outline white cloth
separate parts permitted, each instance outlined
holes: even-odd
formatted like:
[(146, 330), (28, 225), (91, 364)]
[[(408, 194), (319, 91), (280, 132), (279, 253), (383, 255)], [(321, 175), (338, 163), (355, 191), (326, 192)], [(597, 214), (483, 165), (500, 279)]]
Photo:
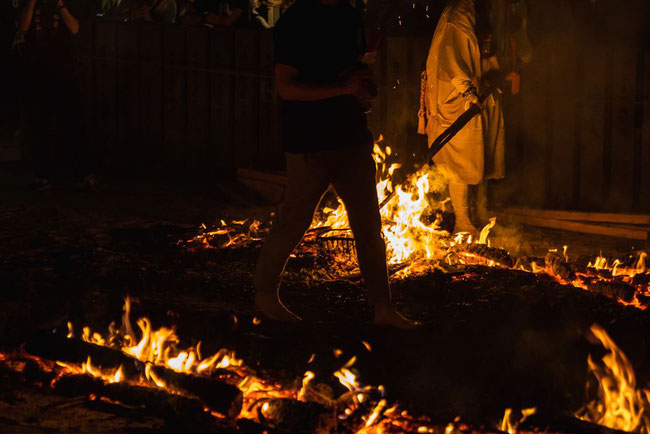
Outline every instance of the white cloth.
[[(436, 28), (427, 59), (427, 80), (425, 96), (427, 122), (426, 129), (429, 145), (465, 111), (465, 100), (461, 95), (472, 86), (478, 89), (481, 75), (481, 64), (479, 44), (475, 34), (476, 12), (473, 0), (452, 0), (443, 13)], [(481, 117), (477, 115), (433, 158), (435, 163), (450, 181), (467, 184), (477, 184), (482, 181), (484, 173), (484, 160), (483, 127)]]

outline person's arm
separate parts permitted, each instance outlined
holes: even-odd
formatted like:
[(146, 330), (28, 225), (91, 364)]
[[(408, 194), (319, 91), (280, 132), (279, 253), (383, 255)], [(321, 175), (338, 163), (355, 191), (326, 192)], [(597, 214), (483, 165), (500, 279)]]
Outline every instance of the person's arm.
[(62, 0), (59, 0), (57, 3), (58, 10), (60, 15), (69, 31), (74, 35), (78, 33), (79, 29), (79, 22), (71, 13), (64, 4)]
[(36, 0), (27, 0), (26, 7), (25, 5), (24, 9), (21, 14), (19, 24), (19, 29), (22, 34), (28, 31), (31, 25)]
[(294, 67), (289, 65), (278, 63), (275, 67), (275, 72), (276, 86), (279, 94), (282, 99), (288, 101), (312, 101), (323, 100), (344, 95), (353, 95), (361, 102), (367, 102), (373, 99), (376, 95), (376, 89), (371, 79), (369, 70), (354, 71), (345, 81), (339, 83), (325, 84), (319, 84), (307, 83), (300, 80), (299, 75), (299, 71)]

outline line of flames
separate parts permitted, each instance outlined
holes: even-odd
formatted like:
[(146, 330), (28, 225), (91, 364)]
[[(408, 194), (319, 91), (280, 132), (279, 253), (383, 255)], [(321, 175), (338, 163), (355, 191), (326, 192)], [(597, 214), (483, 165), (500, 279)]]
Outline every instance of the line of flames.
[[(388, 405), (383, 386), (374, 387), (361, 385), (353, 367), (357, 357), (353, 357), (333, 374), (348, 392), (336, 398), (322, 394), (317, 387), (312, 387), (315, 374), (311, 371), (306, 371), (299, 386), (291, 387), (260, 378), (240, 360), (232, 350), (222, 349), (208, 357), (202, 357), (200, 341), (196, 346), (183, 350), (178, 349), (179, 340), (174, 328), (153, 328), (149, 319), (145, 317), (138, 319), (136, 323), (140, 331), (139, 335), (133, 330), (130, 317), (131, 301), (127, 296), (123, 309), (122, 325), (119, 329), (111, 325), (106, 337), (83, 326), (80, 338), (89, 343), (119, 349), (126, 354), (145, 363), (145, 374), (139, 378), (127, 378), (121, 365), (115, 369), (103, 369), (93, 364), (90, 357), (82, 364), (55, 362), (60, 370), (52, 385), (62, 376), (70, 374), (84, 374), (99, 378), (108, 383), (126, 382), (127, 384), (159, 388), (173, 394), (183, 394), (165, 383), (163, 379), (156, 376), (152, 366), (163, 366), (178, 372), (193, 375), (209, 375), (216, 369), (223, 369), (237, 374), (242, 379), (235, 384), (244, 394), (244, 401), (239, 418), (258, 420), (260, 414), (268, 418), (269, 405), (268, 398), (288, 398), (305, 402), (314, 401), (339, 410), (338, 420), (345, 420), (351, 415), (366, 411), (361, 417), (362, 426), (356, 428), (359, 433), (378, 433), (387, 432), (401, 426), (405, 428), (418, 424), (415, 429), (429, 429), (427, 425), (421, 425), (428, 420), (422, 417), (417, 418), (405, 410), (399, 410), (396, 404)], [(379, 394), (380, 398), (368, 411), (362, 404), (367, 404)], [(68, 323), (68, 338), (75, 338), (72, 324)], [(206, 408), (214, 416), (220, 418), (225, 417)], [(363, 341), (364, 346), (370, 351), (371, 345)], [(340, 357), (341, 350), (334, 352)], [(313, 354), (308, 363), (315, 359)]]
[[(383, 386), (374, 387), (361, 385), (353, 368), (357, 357), (350, 358), (334, 375), (348, 391), (335, 399), (322, 394), (312, 385), (315, 375), (312, 371), (306, 371), (299, 386), (288, 387), (259, 378), (236, 357), (234, 351), (221, 350), (209, 357), (202, 358), (200, 344), (193, 348), (180, 351), (175, 348), (179, 341), (173, 329), (164, 328), (152, 329), (149, 320), (142, 318), (137, 321), (142, 334), (139, 339), (129, 331), (130, 299), (125, 300), (122, 329), (123, 337), (116, 336), (119, 332), (113, 327), (106, 338), (84, 327), (81, 339), (97, 345), (105, 345), (123, 340), (125, 344), (120, 348), (123, 352), (145, 363), (149, 368), (153, 365), (165, 366), (178, 372), (195, 375), (205, 375), (214, 369), (230, 370), (245, 377), (236, 385), (244, 393), (244, 405), (239, 417), (257, 419), (260, 411), (263, 416), (269, 409), (268, 398), (289, 398), (304, 401), (313, 401), (344, 409), (337, 418), (344, 420), (362, 408), (363, 404), (377, 396), (382, 398), (372, 401), (371, 410), (362, 416), (362, 426), (356, 428), (357, 433), (375, 433), (394, 432), (395, 428), (404, 427), (421, 433), (438, 432), (424, 417), (416, 417), (394, 404), (389, 406)], [(598, 397), (576, 412), (575, 416), (583, 420), (614, 429), (630, 432), (650, 433), (650, 388), (638, 386), (634, 370), (629, 360), (602, 327), (594, 324), (590, 330), (608, 352), (602, 359), (601, 365), (588, 356), (588, 368), (598, 382)], [(99, 378), (108, 383), (124, 382), (138, 385), (163, 389), (170, 393), (182, 393), (172, 389), (156, 376), (152, 369), (145, 369), (144, 378), (126, 378), (122, 366), (112, 370), (102, 369), (94, 365), (90, 357), (80, 365), (56, 362), (60, 370), (52, 385), (64, 374), (84, 374)], [(522, 409), (518, 417), (512, 409), (507, 409), (501, 422), (495, 427), (500, 430), (512, 434), (519, 432), (519, 424), (535, 412), (536, 408)], [(457, 419), (446, 427), (445, 433), (450, 434), (466, 430), (467, 426)], [(69, 324), (69, 339), (74, 337), (73, 327)], [(0, 353), (0, 361), (6, 360), (8, 356)], [(366, 342), (362, 343), (370, 351), (372, 347)], [(213, 416), (223, 418), (220, 414), (212, 412)], [(335, 355), (340, 356), (341, 350), (335, 350)], [(308, 363), (315, 359), (313, 354)]]

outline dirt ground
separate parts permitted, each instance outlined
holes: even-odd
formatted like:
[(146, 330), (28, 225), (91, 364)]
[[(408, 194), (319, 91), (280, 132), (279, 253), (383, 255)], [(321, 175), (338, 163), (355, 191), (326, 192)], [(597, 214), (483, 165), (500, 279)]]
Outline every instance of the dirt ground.
[[(458, 416), (470, 422), (494, 427), (506, 407), (537, 407), (551, 414), (570, 414), (586, 402), (587, 354), (603, 354), (599, 347), (589, 342), (588, 329), (593, 322), (603, 326), (630, 358), (643, 385), (650, 379), (650, 314), (534, 274), (475, 266), (461, 278), (439, 273), (393, 281), (394, 298), (401, 311), (425, 323), (421, 330), (406, 332), (375, 328), (370, 323), (371, 311), (361, 284), (344, 280), (316, 283), (300, 278), (286, 280), (282, 289), (286, 303), (305, 319), (299, 327), (263, 321), (253, 325), (251, 276), (258, 248), (190, 251), (177, 243), (196, 234), (200, 224), (235, 218), (266, 218), (273, 211), (230, 179), (199, 189), (133, 179), (105, 179), (93, 193), (70, 183), (57, 184), (51, 191), (36, 191), (21, 172), (6, 170), (0, 178), (0, 344), (3, 350), (17, 348), (32, 332), (64, 327), (67, 321), (104, 331), (111, 321), (119, 321), (124, 296), (135, 297), (134, 315), (147, 315), (155, 325), (175, 325), (185, 347), (202, 340), (206, 352), (221, 347), (233, 348), (245, 362), (270, 376), (287, 381), (301, 378), (306, 368), (315, 372), (318, 380), (339, 387), (332, 373), (355, 354), (362, 384), (385, 385), (388, 397), (444, 423)], [(0, 384), (0, 430), (4, 432), (99, 431), (158, 430), (160, 421), (87, 409), (81, 417), (73, 401), (46, 396), (6, 378)], [(522, 252), (543, 254), (548, 248), (569, 244), (569, 254), (609, 253), (613, 256), (648, 246), (557, 231), (539, 231), (503, 227), (495, 232), (495, 242)], [(312, 354), (317, 355), (313, 363), (306, 364)], [(343, 352), (337, 359), (333, 348)], [(373, 346), (369, 352), (361, 341)]]

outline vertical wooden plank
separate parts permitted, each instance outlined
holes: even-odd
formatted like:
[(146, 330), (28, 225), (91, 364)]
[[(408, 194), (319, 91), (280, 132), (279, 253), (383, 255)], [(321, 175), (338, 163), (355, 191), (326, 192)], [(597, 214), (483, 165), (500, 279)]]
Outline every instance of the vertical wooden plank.
[(566, 13), (568, 8), (558, 8), (554, 22), (554, 29), (550, 36), (555, 40), (562, 40), (563, 44), (553, 44), (549, 61), (550, 73), (550, 130), (549, 147), (550, 157), (549, 190), (547, 194), (547, 206), (554, 208), (568, 209), (575, 206), (573, 194), (574, 190), (575, 148), (575, 81), (576, 77), (575, 68), (575, 36), (571, 30), (574, 24), (571, 15)]
[(234, 167), (233, 122), (233, 94), (234, 80), (232, 72), (233, 60), (234, 33), (229, 29), (214, 29), (211, 34), (210, 59), (212, 71), (210, 75), (210, 146), (209, 159), (214, 167), (221, 169)]
[(207, 169), (207, 158), (210, 124), (209, 99), (209, 75), (208, 71), (209, 55), (210, 29), (203, 27), (189, 27), (187, 31), (187, 63), (188, 67), (187, 78), (187, 134), (186, 147), (188, 166), (193, 173), (201, 173), (203, 169)]
[(163, 113), (163, 101), (162, 94), (163, 90), (162, 69), (162, 25), (155, 23), (141, 24), (140, 77), (140, 95), (139, 114), (141, 139), (134, 149), (138, 161), (144, 161), (150, 163), (145, 166), (154, 169), (159, 169), (162, 161)]
[(636, 65), (637, 57), (634, 49), (618, 48), (612, 51), (612, 132), (612, 145), (609, 157), (611, 161), (611, 183), (609, 191), (608, 204), (610, 211), (630, 211), (633, 203), (634, 181), (634, 102), (636, 91)]
[(644, 67), (643, 85), (642, 112), (641, 143), (641, 174), (639, 194), (639, 202), (640, 210), (646, 212), (650, 211), (650, 49), (644, 53), (645, 62)]
[(186, 98), (185, 65), (186, 59), (185, 34), (186, 28), (182, 26), (164, 25), (163, 30), (163, 119), (164, 125), (163, 146), (164, 166), (169, 173), (187, 173), (187, 153), (185, 149), (186, 119)]
[(283, 167), (284, 160), (283, 155), (283, 146), (281, 134), (281, 122), (280, 103), (278, 99), (273, 78), (274, 58), (274, 43), (272, 31), (261, 30), (259, 36), (259, 48), (260, 62), (259, 69), (261, 76), (259, 84), (259, 151), (260, 157), (259, 161), (263, 168), (272, 169), (279, 169)]
[(605, 116), (607, 91), (606, 86), (606, 59), (600, 47), (587, 46), (582, 49), (582, 68), (585, 72), (582, 76), (581, 90), (580, 131), (580, 146), (579, 179), (580, 188), (579, 195), (581, 207), (586, 209), (601, 210), (604, 204), (605, 192), (604, 158), (605, 136)]
[(259, 82), (257, 70), (259, 62), (259, 53), (258, 32), (252, 29), (238, 28), (235, 31), (235, 90), (234, 113), (235, 118), (234, 127), (235, 161), (237, 167), (248, 167), (255, 164), (259, 160), (258, 149), (258, 133), (256, 127), (258, 120), (258, 100)]
[(395, 36), (387, 38), (386, 43), (386, 70), (385, 74), (387, 87), (386, 89), (387, 95), (388, 115), (385, 130), (386, 143), (392, 146), (398, 146), (398, 143), (406, 143), (406, 138), (405, 134), (406, 130), (405, 126), (408, 121), (408, 96), (406, 85), (409, 79), (408, 38)]
[(90, 157), (96, 157), (95, 140), (94, 93), (95, 86), (94, 73), (94, 63), (93, 59), (94, 51), (94, 22), (90, 20), (81, 23), (77, 37), (75, 39), (78, 43), (77, 48), (76, 69), (80, 90), (80, 101), (82, 112), (84, 146)]
[(523, 150), (520, 164), (522, 176), (520, 187), (520, 201), (525, 205), (536, 207), (540, 207), (544, 205), (547, 192), (546, 182), (548, 174), (546, 172), (546, 150), (549, 138), (548, 115), (548, 107), (550, 99), (548, 93), (548, 60), (553, 42), (547, 38), (539, 41), (531, 63), (522, 71), (521, 88), (521, 121)]
[(119, 23), (117, 27), (117, 136), (116, 149), (121, 157), (120, 165), (138, 163), (133, 151), (140, 138), (140, 126), (138, 102), (139, 98), (139, 25), (132, 23)]
[(95, 25), (95, 52), (96, 56), (95, 67), (95, 86), (96, 90), (95, 109), (96, 145), (98, 151), (103, 158), (107, 167), (112, 167), (116, 156), (120, 155), (115, 149), (115, 144), (117, 140), (116, 129), (116, 115), (117, 111), (116, 102), (116, 24), (112, 22), (98, 21)]

